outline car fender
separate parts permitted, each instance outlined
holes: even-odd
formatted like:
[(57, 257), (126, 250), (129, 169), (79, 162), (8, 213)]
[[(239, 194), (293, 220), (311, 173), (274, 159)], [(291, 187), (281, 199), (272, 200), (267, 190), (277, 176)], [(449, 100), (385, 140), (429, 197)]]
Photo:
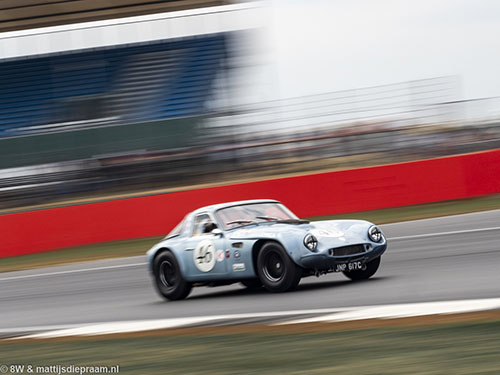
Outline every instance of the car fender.
[(306, 254), (308, 250), (303, 244), (303, 239), (308, 232), (304, 229), (297, 227), (292, 227), (288, 226), (288, 228), (278, 230), (269, 228), (269, 229), (260, 227), (255, 230), (251, 228), (238, 230), (229, 237), (231, 241), (243, 240), (248, 241), (253, 241), (253, 245), (258, 241), (273, 241), (278, 243), (283, 246), (283, 247), (290, 257), (296, 264), (300, 265), (298, 261), (302, 255)]
[(184, 257), (182, 257), (182, 248), (180, 247), (180, 243), (183, 239), (167, 239), (169, 240), (164, 240), (156, 244), (146, 253), (148, 261), (148, 268), (151, 275), (153, 275), (153, 265), (155, 257), (162, 251), (169, 251), (173, 253), (179, 265), (182, 274), (186, 275), (187, 266), (186, 266)]

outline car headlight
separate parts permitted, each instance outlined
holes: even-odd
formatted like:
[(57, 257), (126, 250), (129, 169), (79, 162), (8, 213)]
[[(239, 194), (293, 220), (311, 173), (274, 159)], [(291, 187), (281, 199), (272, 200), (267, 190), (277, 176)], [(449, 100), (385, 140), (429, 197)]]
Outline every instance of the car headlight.
[(376, 226), (371, 226), (368, 230), (368, 235), (371, 241), (372, 240), (374, 242), (381, 242), (383, 239), (383, 235), (380, 229)]
[(304, 238), (304, 244), (310, 251), (314, 251), (317, 247), (318, 243), (318, 241), (315, 236), (309, 233)]

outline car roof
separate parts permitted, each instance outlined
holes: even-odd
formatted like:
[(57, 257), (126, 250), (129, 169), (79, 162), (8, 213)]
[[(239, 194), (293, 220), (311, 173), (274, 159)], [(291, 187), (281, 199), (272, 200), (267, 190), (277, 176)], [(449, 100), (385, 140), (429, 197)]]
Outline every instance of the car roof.
[(253, 200), (246, 200), (229, 202), (211, 205), (199, 208), (191, 213), (196, 214), (200, 212), (208, 211), (213, 212), (223, 208), (249, 204), (268, 203), (279, 203), (281, 202), (275, 200), (269, 199), (257, 199)]

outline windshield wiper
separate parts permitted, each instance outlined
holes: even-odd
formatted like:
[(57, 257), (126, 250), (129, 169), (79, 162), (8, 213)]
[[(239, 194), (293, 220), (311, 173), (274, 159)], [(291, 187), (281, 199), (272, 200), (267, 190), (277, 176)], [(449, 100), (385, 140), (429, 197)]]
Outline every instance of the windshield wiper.
[(283, 219), (267, 216), (257, 216), (256, 219), (261, 219), (269, 221), (276, 221), (277, 223), (292, 224), (308, 224), (309, 222), (308, 220), (296, 219), (291, 218), (287, 219)]
[(276, 221), (280, 220), (279, 218), (267, 216), (256, 216), (256, 219), (262, 219), (268, 221)]
[(239, 224), (243, 224), (247, 223), (248, 224), (257, 223), (253, 220), (239, 219), (241, 220), (237, 220), (231, 221), (226, 223), (226, 225)]
[(301, 219), (284, 219), (282, 220), (278, 220), (277, 223), (292, 224), (306, 224), (310, 223), (310, 221)]

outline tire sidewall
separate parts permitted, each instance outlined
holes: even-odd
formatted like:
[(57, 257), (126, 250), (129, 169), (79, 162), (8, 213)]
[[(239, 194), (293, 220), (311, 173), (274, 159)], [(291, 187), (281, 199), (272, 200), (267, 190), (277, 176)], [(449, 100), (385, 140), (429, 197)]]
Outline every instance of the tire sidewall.
[[(299, 283), (301, 275), (300, 269), (292, 260), (281, 244), (274, 242), (265, 243), (260, 250), (257, 257), (257, 273), (262, 284), (268, 291), (275, 292), (285, 292), (294, 289)], [(266, 275), (264, 270), (266, 258), (272, 253), (279, 254), (284, 268), (283, 275), (278, 281), (270, 280)]]
[(367, 268), (365, 270), (359, 271), (343, 272), (345, 276), (346, 276), (352, 280), (358, 281), (359, 280), (364, 280), (368, 279), (374, 275), (377, 271), (380, 265), (381, 259), (381, 257), (379, 256), (366, 264)]
[[(191, 289), (191, 284), (186, 282), (183, 277), (179, 264), (175, 256), (172, 252), (167, 250), (162, 252), (155, 257), (153, 264), (154, 285), (159, 294), (165, 298), (171, 300), (176, 300), (186, 298)], [(175, 280), (172, 286), (165, 285), (161, 279), (161, 266), (165, 261), (169, 262), (175, 270)]]

